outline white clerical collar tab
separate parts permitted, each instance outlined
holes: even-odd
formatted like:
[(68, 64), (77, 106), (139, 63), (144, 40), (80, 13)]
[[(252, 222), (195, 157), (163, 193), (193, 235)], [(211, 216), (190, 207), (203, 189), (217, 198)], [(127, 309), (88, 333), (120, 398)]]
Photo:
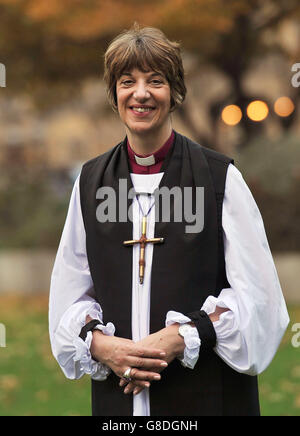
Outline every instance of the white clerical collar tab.
[(140, 157), (139, 157), (136, 155), (134, 155), (136, 163), (143, 166), (149, 166), (155, 164), (155, 160), (154, 155), (149, 156), (144, 158)]

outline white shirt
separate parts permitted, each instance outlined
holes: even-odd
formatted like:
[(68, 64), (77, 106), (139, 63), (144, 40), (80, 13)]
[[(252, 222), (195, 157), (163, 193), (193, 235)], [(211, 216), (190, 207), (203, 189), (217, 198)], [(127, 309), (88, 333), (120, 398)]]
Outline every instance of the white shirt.
[[(235, 166), (230, 163), (227, 173), (222, 213), (222, 221), (226, 272), (230, 288), (223, 289), (218, 297), (209, 296), (201, 307), (195, 309), (204, 310), (209, 314), (215, 311), (216, 306), (228, 308), (214, 324), (217, 340), (215, 351), (230, 367), (239, 372), (251, 375), (259, 374), (269, 365), (274, 356), (289, 322), (289, 317), (277, 274), (266, 236), (261, 215), (253, 197), (241, 174)], [(88, 333), (86, 341), (82, 341), (78, 336), (88, 314), (93, 318), (102, 320), (102, 308), (96, 301), (86, 253), (86, 238), (80, 203), (79, 175), (73, 188), (66, 220), (55, 261), (51, 279), (49, 310), (49, 329), (52, 351), (67, 378), (77, 379), (88, 373), (93, 379), (103, 380), (109, 375), (110, 369), (93, 360), (89, 350), (93, 333)], [(136, 342), (149, 334), (151, 275), (152, 257), (155, 246), (148, 243), (145, 256), (146, 266), (143, 286), (139, 284), (138, 273), (139, 245), (133, 246), (132, 327), (132, 339)], [(136, 192), (146, 192), (153, 193), (164, 173), (150, 175), (130, 174)], [(192, 369), (197, 360), (200, 342), (195, 328), (186, 342), (184, 363)], [(133, 416), (150, 416), (149, 389), (144, 389), (141, 393), (133, 397)], [(142, 214), (135, 197), (133, 204), (133, 239), (140, 239)], [(184, 323), (190, 320), (185, 315), (170, 311), (166, 316), (166, 325), (176, 322)], [(155, 211), (153, 206), (148, 218), (147, 236), (150, 238), (155, 236)], [(140, 202), (145, 214), (148, 210), (149, 198), (141, 194)], [(112, 335), (114, 331), (113, 320), (104, 327), (104, 333)]]

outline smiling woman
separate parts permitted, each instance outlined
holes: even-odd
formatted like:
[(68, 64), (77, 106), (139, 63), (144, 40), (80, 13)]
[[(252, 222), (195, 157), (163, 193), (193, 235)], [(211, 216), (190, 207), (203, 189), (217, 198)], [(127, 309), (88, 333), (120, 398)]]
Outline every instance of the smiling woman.
[(113, 109), (117, 111), (116, 83), (121, 76), (135, 69), (145, 72), (151, 71), (159, 74), (167, 80), (169, 84), (171, 93), (171, 104), (170, 110), (172, 111), (185, 100), (186, 88), (184, 81), (184, 71), (181, 56), (180, 46), (178, 42), (169, 41), (163, 33), (159, 29), (151, 28), (140, 28), (136, 23), (131, 30), (124, 32), (113, 40), (110, 44), (105, 54), (104, 63), (104, 79), (107, 85), (108, 97)]
[[(153, 147), (153, 143), (158, 144), (157, 149), (161, 147), (159, 144), (163, 143), (170, 137), (172, 130), (170, 115), (171, 98), (170, 87), (166, 78), (161, 74), (153, 72), (143, 72), (137, 69), (134, 69), (129, 73), (122, 74), (116, 85), (117, 105), (120, 117), (125, 127), (129, 142), (134, 145), (134, 151), (139, 154), (153, 153), (157, 150)], [(141, 133), (143, 136), (143, 142), (139, 140)], [(147, 136), (149, 138), (148, 142), (144, 141)]]
[(180, 50), (180, 46), (177, 42), (169, 41), (160, 29), (150, 28), (140, 28), (136, 23), (132, 29), (123, 33), (113, 40), (105, 53), (104, 68), (104, 79), (107, 85), (108, 97), (113, 109), (118, 112), (125, 127), (129, 142), (136, 153), (145, 155), (155, 152), (170, 137), (172, 130), (170, 114), (185, 100), (186, 90), (184, 79), (184, 72)]
[[(52, 274), (49, 315), (51, 343), (54, 355), (68, 378), (79, 378), (86, 373), (92, 377), (92, 411), (95, 416), (117, 415), (152, 416), (259, 415), (257, 375), (265, 369), (273, 358), (288, 322), (288, 316), (260, 213), (247, 185), (229, 157), (200, 145), (172, 129), (171, 112), (184, 101), (186, 90), (179, 44), (168, 40), (161, 30), (136, 26), (113, 39), (105, 54), (105, 77), (110, 104), (118, 113), (126, 131), (126, 137), (107, 152), (85, 163), (75, 183), (68, 214)], [(155, 201), (155, 192), (183, 192), (188, 188), (189, 194), (177, 208), (180, 195), (172, 196), (168, 215), (160, 213), (164, 208)], [(190, 234), (189, 215), (178, 213), (189, 209), (194, 215), (199, 189), (203, 190), (203, 205), (196, 213), (202, 224)], [(104, 212), (111, 205), (104, 195), (96, 195), (102, 187), (112, 194), (114, 215), (111, 220), (97, 220), (97, 211)], [(118, 214), (122, 210), (130, 211), (132, 219), (127, 219), (127, 214)]]

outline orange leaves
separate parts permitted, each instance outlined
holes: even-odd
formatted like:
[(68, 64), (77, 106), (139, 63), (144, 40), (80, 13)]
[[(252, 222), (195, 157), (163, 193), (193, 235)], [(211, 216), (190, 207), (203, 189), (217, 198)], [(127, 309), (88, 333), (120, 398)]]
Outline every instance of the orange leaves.
[[(55, 34), (64, 34), (75, 39), (92, 39), (104, 36), (110, 36), (131, 27), (134, 21), (138, 21), (143, 26), (153, 26), (165, 29), (171, 29), (175, 32), (196, 35), (204, 31), (225, 31), (230, 28), (236, 11), (236, 7), (235, 2), (224, 2), (219, 0), (124, 0), (29, 0), (25, 2), (21, 0), (0, 0), (0, 5), (12, 5), (22, 14), (37, 22), (43, 22)], [(235, 7), (231, 8), (232, 3)]]

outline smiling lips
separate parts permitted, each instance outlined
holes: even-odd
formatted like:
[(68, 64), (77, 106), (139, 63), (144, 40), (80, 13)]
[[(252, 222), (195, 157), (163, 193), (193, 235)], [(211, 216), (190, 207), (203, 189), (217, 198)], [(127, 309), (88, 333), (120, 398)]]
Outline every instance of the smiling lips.
[(146, 106), (131, 106), (130, 109), (136, 114), (147, 114), (154, 110), (155, 109), (154, 107)]

